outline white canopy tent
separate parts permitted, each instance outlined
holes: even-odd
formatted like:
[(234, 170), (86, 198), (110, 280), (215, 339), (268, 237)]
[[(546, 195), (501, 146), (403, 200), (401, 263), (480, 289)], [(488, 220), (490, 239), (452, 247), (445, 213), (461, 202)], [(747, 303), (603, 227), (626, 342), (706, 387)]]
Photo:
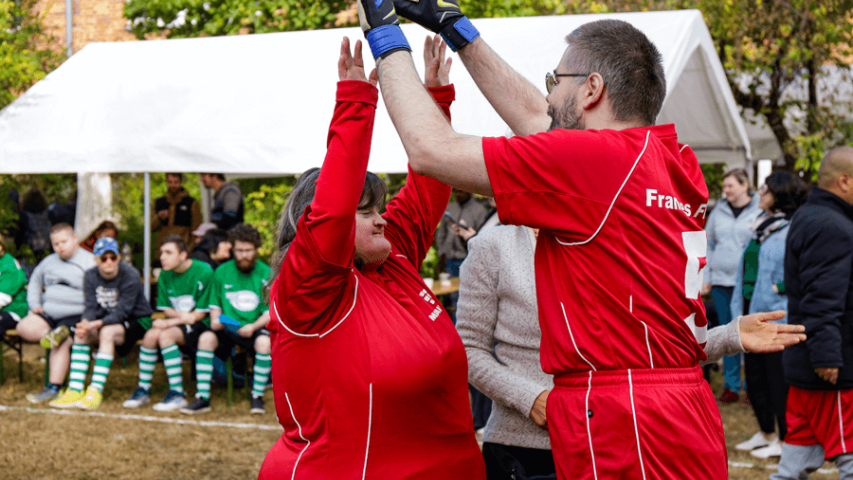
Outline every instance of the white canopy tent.
[[(122, 172), (166, 172), (209, 171), (230, 174), (295, 174), (322, 163), (328, 126), (333, 107), (340, 39), (345, 35), (354, 40), (364, 38), (359, 28), (191, 39), (89, 44), (0, 113), (0, 173)], [(555, 68), (565, 48), (564, 36), (581, 24), (607, 17), (628, 21), (647, 34), (662, 52), (667, 82), (667, 97), (658, 123), (675, 123), (681, 141), (691, 145), (702, 162), (744, 163), (750, 156), (750, 142), (710, 36), (699, 10), (474, 20), (483, 37), (510, 65), (544, 92), (544, 73)], [(453, 124), (458, 132), (483, 136), (503, 135), (508, 129), (483, 97), (458, 59), (451, 73), (458, 99), (453, 106)], [(406, 172), (406, 154), (391, 122), (380, 103), (369, 168), (377, 172)], [(413, 47), (416, 67), (421, 70), (422, 46), (426, 31), (411, 24), (402, 26)]]

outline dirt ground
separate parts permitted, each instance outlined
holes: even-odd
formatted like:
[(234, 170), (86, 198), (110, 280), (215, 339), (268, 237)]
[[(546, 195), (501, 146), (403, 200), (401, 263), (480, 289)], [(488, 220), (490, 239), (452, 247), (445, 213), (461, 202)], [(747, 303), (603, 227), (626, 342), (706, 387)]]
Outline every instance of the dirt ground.
[[(124, 366), (119, 358), (113, 365), (105, 389), (105, 400), (94, 416), (79, 410), (57, 413), (45, 405), (32, 405), (23, 398), (26, 393), (40, 390), (44, 380), (44, 350), (36, 346), (25, 346), (24, 384), (17, 380), (17, 355), (6, 347), (4, 358), (6, 381), (0, 388), (0, 479), (51, 479), (74, 480), (113, 478), (122, 479), (243, 479), (256, 478), (266, 453), (282, 433), (275, 419), (271, 390), (266, 393), (267, 413), (260, 416), (249, 414), (249, 404), (242, 390), (235, 391), (235, 404), (228, 408), (225, 388), (212, 387), (212, 412), (194, 416), (153, 411), (149, 406), (134, 411), (120, 407), (137, 383), (137, 353), (132, 353)], [(757, 431), (757, 424), (750, 408), (735, 404), (721, 406), (730, 462), (729, 478), (747, 480), (767, 479), (773, 470), (764, 466), (777, 464), (778, 458), (764, 461), (734, 449), (734, 445), (748, 438)], [(161, 362), (155, 372), (152, 391), (152, 402), (160, 401), (167, 391), (166, 375)], [(184, 363), (184, 386), (190, 392), (194, 392), (194, 381), (190, 381), (190, 364)], [(812, 474), (811, 479), (838, 478), (838, 473)], [(717, 373), (712, 381), (715, 392), (719, 392), (721, 379)], [(206, 425), (201, 422), (223, 422), (242, 426), (222, 426)], [(163, 423), (155, 419), (183, 420), (190, 424)], [(832, 463), (822, 468), (833, 469)]]

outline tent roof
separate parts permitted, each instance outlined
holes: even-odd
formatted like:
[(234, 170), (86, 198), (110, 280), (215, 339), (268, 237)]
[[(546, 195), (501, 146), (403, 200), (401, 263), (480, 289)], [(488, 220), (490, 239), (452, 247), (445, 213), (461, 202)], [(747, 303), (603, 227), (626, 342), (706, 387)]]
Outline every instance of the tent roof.
[[(337, 78), (336, 64), (341, 36), (364, 38), (359, 28), (204, 38), (89, 44), (0, 113), (0, 173), (187, 171), (278, 174), (298, 173), (322, 163)], [(658, 123), (675, 123), (682, 142), (690, 144), (703, 162), (742, 163), (750, 148), (748, 137), (700, 11), (680, 11), (474, 20), (486, 40), (512, 66), (544, 92), (544, 73), (555, 68), (565, 48), (564, 36), (583, 23), (604, 18), (618, 18), (634, 24), (656, 44), (663, 54), (668, 94)], [(484, 98), (457, 58), (451, 74), (458, 96), (452, 110), (454, 127), (461, 133), (485, 136), (504, 135), (508, 129)], [(383, 105), (379, 106), (369, 169), (379, 172), (401, 172), (406, 170), (406, 154)], [(402, 26), (413, 47), (415, 63), (422, 72), (422, 45), (426, 32), (417, 25)]]

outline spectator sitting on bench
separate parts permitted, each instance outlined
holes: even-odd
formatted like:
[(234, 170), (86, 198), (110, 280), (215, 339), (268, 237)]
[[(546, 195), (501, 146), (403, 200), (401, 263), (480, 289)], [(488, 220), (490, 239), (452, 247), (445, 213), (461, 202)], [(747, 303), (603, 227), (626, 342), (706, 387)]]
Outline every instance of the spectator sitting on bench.
[(18, 323), (27, 313), (26, 290), (26, 276), (20, 265), (12, 255), (7, 253), (5, 240), (0, 235), (0, 339), (4, 336), (7, 330), (15, 329)]
[[(155, 320), (152, 326), (164, 329), (159, 338), (159, 343), (165, 366), (170, 388), (164, 399), (153, 407), (156, 411), (175, 411), (188, 405), (183, 388), (181, 353), (178, 346), (184, 347), (193, 357), (197, 347), (200, 335), (209, 329), (208, 308), (209, 285), (213, 275), (213, 270), (209, 265), (201, 261), (188, 258), (188, 246), (181, 236), (169, 235), (163, 239), (160, 249), (160, 259), (163, 269), (158, 279), (158, 289), (157, 308), (165, 314), (166, 318)], [(151, 358), (150, 371), (153, 373), (157, 350), (142, 349), (141, 353)], [(130, 400), (123, 405), (129, 409), (139, 405), (129, 404)], [(140, 387), (136, 391), (143, 387), (140, 379)], [(150, 381), (145, 389), (150, 388)]]
[(48, 383), (40, 394), (29, 394), (25, 397), (33, 404), (51, 400), (57, 397), (68, 371), (72, 341), (70, 335), (76, 324), (80, 321), (84, 308), (84, 298), (83, 285), (85, 272), (95, 266), (93, 255), (79, 247), (78, 240), (71, 225), (64, 222), (51, 227), (50, 238), (54, 252), (41, 261), (31, 275), (27, 292), (28, 314), (18, 323), (17, 332), (24, 341), (41, 343), (42, 347), (51, 349), (49, 357), (49, 376)]
[[(117, 241), (109, 236), (97, 240), (94, 246), (96, 267), (87, 271), (84, 278), (85, 308), (82, 317), (75, 330), (74, 342), (71, 348), (70, 378), (68, 388), (62, 395), (48, 403), (53, 408), (68, 408), (95, 409), (102, 403), (104, 385), (115, 355), (126, 356), (139, 340), (149, 336), (152, 310), (144, 294), (142, 281), (139, 273), (130, 265), (121, 261)], [(97, 341), (99, 345), (90, 386), (84, 391), (84, 386), (90, 363), (90, 345)], [(157, 341), (156, 334), (149, 343)]]
[(210, 389), (214, 352), (221, 360), (227, 360), (234, 346), (238, 345), (246, 350), (255, 352), (254, 374), (250, 414), (263, 414), (265, 410), (263, 395), (271, 369), (270, 344), (270, 334), (266, 327), (270, 317), (268, 308), (263, 299), (263, 289), (270, 276), (270, 267), (258, 259), (257, 249), (261, 244), (260, 234), (252, 225), (240, 224), (228, 231), (228, 239), (233, 246), (233, 259), (221, 265), (214, 273), (211, 287), (209, 304), (212, 330), (201, 333), (196, 360), (197, 384), (196, 398), (188, 407), (180, 409), (181, 413), (192, 414), (210, 411)]

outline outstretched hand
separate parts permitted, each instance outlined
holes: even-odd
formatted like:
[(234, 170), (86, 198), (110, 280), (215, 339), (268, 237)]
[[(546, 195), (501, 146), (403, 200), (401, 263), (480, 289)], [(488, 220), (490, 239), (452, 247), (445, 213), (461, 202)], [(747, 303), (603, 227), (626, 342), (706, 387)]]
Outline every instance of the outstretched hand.
[(769, 353), (781, 351), (785, 348), (806, 340), (805, 327), (801, 325), (775, 324), (771, 322), (785, 317), (786, 313), (782, 311), (775, 311), (749, 315), (741, 317), (740, 326), (741, 343), (744, 349), (751, 353)]
[(340, 56), (338, 63), (339, 78), (341, 81), (348, 80), (364, 81), (376, 86), (378, 82), (378, 75), (376, 69), (371, 70), (369, 78), (365, 75), (364, 63), (362, 55), (362, 42), (358, 39), (355, 44), (354, 53), (350, 53), (350, 41), (348, 37), (344, 37), (341, 44)]
[(449, 75), (452, 59), (448, 57), (445, 61), (447, 43), (443, 42), (439, 35), (431, 36), (426, 37), (424, 48), (424, 55), (425, 71), (424, 75), (425, 81), (425, 86), (429, 88), (436, 87), (445, 86), (449, 84)]

